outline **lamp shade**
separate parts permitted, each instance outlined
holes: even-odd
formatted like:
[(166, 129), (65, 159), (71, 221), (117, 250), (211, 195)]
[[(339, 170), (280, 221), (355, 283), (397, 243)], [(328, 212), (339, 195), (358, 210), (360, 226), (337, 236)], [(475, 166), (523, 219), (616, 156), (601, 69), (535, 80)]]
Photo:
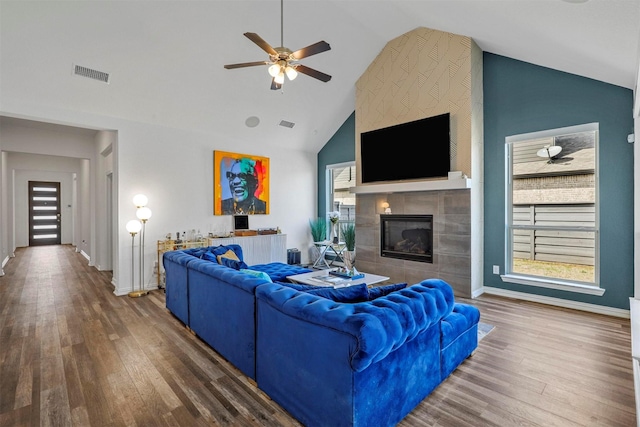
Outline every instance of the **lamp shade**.
[(293, 80), (297, 77), (298, 73), (293, 67), (289, 66), (288, 65), (285, 69), (285, 72), (289, 80)]
[(279, 74), (281, 70), (281, 66), (277, 63), (272, 65), (268, 68), (268, 70), (269, 74), (273, 77), (275, 77)]
[(284, 83), (284, 72), (280, 72), (274, 79), (274, 82), (278, 84), (280, 84)]
[(137, 209), (136, 214), (137, 218), (143, 221), (144, 222), (148, 220), (152, 215), (152, 214), (151, 210), (147, 207), (141, 207)]
[(133, 235), (139, 233), (142, 227), (141, 223), (137, 220), (131, 220), (127, 222), (126, 227), (127, 231)]
[(383, 208), (389, 208), (390, 206), (388, 202), (383, 202), (382, 205)]
[(134, 205), (137, 207), (142, 207), (146, 206), (148, 202), (148, 197), (143, 194), (138, 194), (134, 196), (133, 201)]

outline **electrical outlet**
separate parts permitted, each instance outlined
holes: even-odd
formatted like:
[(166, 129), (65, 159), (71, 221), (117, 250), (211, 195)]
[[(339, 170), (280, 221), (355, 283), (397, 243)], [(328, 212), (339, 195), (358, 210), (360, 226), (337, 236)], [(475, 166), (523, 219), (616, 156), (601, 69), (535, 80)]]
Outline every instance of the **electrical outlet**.
[(500, 269), (499, 265), (493, 265), (493, 274), (499, 275), (500, 273)]

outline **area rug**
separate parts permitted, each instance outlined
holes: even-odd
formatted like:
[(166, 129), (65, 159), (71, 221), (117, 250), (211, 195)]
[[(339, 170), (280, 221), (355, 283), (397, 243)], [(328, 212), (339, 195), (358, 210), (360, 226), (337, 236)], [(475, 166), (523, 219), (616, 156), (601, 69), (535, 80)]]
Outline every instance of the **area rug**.
[(496, 328), (492, 325), (490, 325), (485, 323), (479, 322), (478, 325), (478, 341), (480, 341), (487, 335)]

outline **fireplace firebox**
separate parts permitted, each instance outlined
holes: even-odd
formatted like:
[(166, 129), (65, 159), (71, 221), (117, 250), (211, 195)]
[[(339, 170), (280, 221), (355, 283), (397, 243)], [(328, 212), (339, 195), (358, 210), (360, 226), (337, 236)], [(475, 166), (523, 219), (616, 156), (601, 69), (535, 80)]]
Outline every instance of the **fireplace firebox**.
[(381, 256), (429, 263), (433, 263), (433, 215), (409, 215), (385, 214), (380, 216)]

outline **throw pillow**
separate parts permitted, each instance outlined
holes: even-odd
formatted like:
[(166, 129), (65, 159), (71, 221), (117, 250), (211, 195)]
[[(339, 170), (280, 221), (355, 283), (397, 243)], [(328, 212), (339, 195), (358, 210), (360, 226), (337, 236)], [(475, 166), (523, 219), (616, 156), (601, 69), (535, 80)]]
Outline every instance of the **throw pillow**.
[(283, 286), (291, 288), (298, 291), (317, 290), (319, 286), (299, 284), (288, 282), (276, 281), (275, 283), (279, 284)]
[(202, 258), (202, 255), (207, 252), (206, 249), (201, 249), (194, 251), (191, 255), (197, 258)]
[(369, 288), (369, 300), (373, 300), (379, 297), (388, 295), (389, 293), (406, 288), (408, 283), (399, 283), (395, 284), (392, 284)]
[(218, 263), (218, 261), (215, 255), (210, 252), (205, 252), (204, 254), (203, 252), (201, 259), (212, 262), (217, 263)]
[(366, 284), (361, 284), (341, 288), (321, 287), (317, 287), (314, 289), (305, 291), (305, 292), (335, 301), (335, 302), (354, 303), (368, 301), (369, 297), (369, 292)]
[(221, 255), (220, 260), (222, 261), (222, 265), (235, 269), (235, 270), (246, 269), (248, 268), (247, 264), (242, 261), (237, 260), (227, 257), (222, 257)]
[(222, 259), (224, 258), (228, 258), (236, 261), (240, 261), (239, 259), (233, 250), (229, 249), (223, 254), (217, 256), (217, 259), (219, 264), (223, 264)]
[(272, 281), (270, 277), (267, 273), (259, 271), (257, 271), (249, 269), (241, 269), (238, 271), (257, 277), (262, 278), (269, 282), (273, 282)]

